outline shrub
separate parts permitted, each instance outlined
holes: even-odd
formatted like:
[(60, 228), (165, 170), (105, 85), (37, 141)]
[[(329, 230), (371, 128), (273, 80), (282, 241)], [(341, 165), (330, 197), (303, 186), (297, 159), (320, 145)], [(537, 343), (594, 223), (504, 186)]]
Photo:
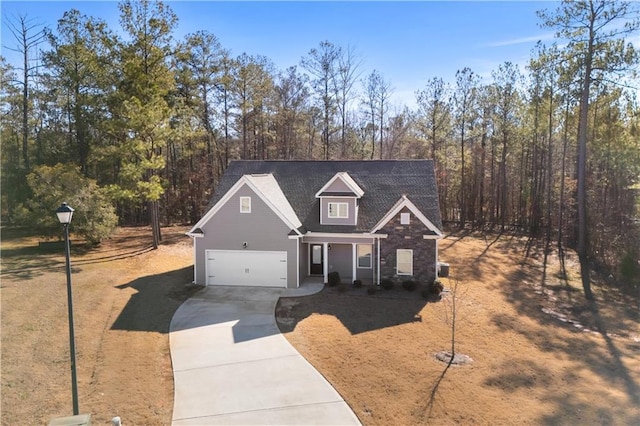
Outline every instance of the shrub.
[(331, 287), (338, 286), (336, 285), (340, 284), (340, 277), (338, 272), (337, 271), (333, 271), (328, 274), (328, 285)]
[(394, 284), (392, 280), (388, 278), (386, 278), (381, 281), (381, 287), (386, 290), (390, 290), (393, 288)]
[(438, 280), (434, 280), (429, 283), (428, 290), (431, 295), (435, 295), (437, 296), (441, 294), (444, 288), (443, 284)]
[(429, 299), (431, 297), (431, 293), (429, 289), (430, 288), (423, 288), (421, 291), (421, 296), (425, 299)]
[(413, 291), (416, 289), (417, 285), (415, 281), (411, 280), (406, 280), (402, 282), (402, 287), (407, 291)]
[(362, 286), (362, 281), (358, 279), (356, 279), (355, 281), (354, 279), (353, 286), (356, 288), (361, 288)]
[(98, 186), (95, 180), (86, 178), (76, 166), (59, 164), (55, 166), (37, 166), (27, 177), (27, 182), (33, 195), (27, 202), (26, 208), (22, 209), (25, 223), (38, 232), (41, 236), (50, 237), (61, 234), (61, 228), (54, 211), (63, 202), (67, 202), (75, 211), (70, 227), (70, 231), (82, 236), (91, 244), (97, 244), (112, 234), (117, 224), (117, 216), (115, 210), (108, 197), (105, 189)]
[(377, 291), (375, 286), (372, 286), (367, 288), (367, 294), (370, 295), (375, 295)]

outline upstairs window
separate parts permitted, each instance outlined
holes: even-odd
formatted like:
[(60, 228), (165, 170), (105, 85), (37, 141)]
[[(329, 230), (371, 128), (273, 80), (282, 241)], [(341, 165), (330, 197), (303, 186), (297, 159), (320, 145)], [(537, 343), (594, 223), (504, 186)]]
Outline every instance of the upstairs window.
[(348, 218), (348, 203), (341, 203), (330, 202), (328, 205), (328, 218)]
[(251, 197), (240, 197), (240, 213), (251, 213)]
[(410, 223), (410, 213), (401, 213), (400, 218), (400, 223), (403, 225), (409, 225)]

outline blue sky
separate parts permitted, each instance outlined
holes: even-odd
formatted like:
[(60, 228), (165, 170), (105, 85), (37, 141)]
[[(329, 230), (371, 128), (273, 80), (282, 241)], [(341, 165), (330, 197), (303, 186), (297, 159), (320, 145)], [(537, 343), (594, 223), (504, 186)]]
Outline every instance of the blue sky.
[[(466, 66), (486, 79), (501, 62), (512, 61), (523, 69), (537, 40), (550, 44), (554, 34), (551, 30), (540, 28), (536, 10), (555, 9), (558, 3), (546, 1), (463, 2), (459, 1), (356, 2), (328, 1), (296, 2), (291, 1), (277, 2), (167, 1), (179, 18), (176, 37), (182, 39), (186, 34), (200, 30), (208, 30), (217, 36), (224, 47), (236, 55), (243, 53), (264, 55), (271, 59), (279, 70), (298, 64), (303, 56), (325, 39), (342, 47), (352, 46), (361, 57), (363, 77), (376, 68), (394, 88), (393, 100), (399, 104), (414, 104), (414, 91), (423, 88), (429, 78), (440, 77), (452, 82), (456, 71)], [(56, 22), (66, 10), (76, 8), (85, 14), (101, 18), (114, 30), (119, 30), (117, 1), (2, 1), (2, 53), (11, 60), (11, 56), (5, 47), (15, 45), (4, 24), (11, 17), (25, 14), (34, 21), (55, 28)]]

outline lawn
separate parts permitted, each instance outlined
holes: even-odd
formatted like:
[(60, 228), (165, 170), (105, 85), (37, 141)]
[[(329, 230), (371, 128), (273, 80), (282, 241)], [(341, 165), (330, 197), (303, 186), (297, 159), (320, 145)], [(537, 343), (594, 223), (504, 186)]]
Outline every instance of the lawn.
[[(186, 227), (163, 228), (164, 242), (158, 250), (151, 250), (151, 233), (149, 228), (124, 228), (98, 248), (90, 249), (79, 243), (72, 247), (72, 262), (79, 398), (80, 413), (92, 413), (92, 424), (107, 424), (113, 416), (121, 416), (125, 425), (170, 425), (173, 406), (173, 383), (168, 334), (170, 321), (177, 307), (194, 291), (187, 284), (192, 281), (192, 252), (190, 240), (184, 234)], [(54, 417), (72, 415), (72, 404), (67, 313), (66, 281), (63, 244), (49, 244), (40, 246), (37, 238), (26, 236), (19, 230), (5, 228), (2, 233), (1, 314), (2, 372), (1, 389), (1, 425), (47, 424)]]
[(446, 291), (440, 301), (424, 301), (417, 292), (408, 293), (400, 288), (369, 295), (362, 291), (327, 288), (317, 295), (295, 299), (281, 299), (277, 311), (280, 326), (286, 337), (336, 388), (365, 425), (422, 424), (640, 424), (640, 333), (637, 301), (617, 291), (595, 284), (596, 310), (585, 303), (579, 285), (579, 267), (574, 256), (566, 258), (567, 274), (561, 275), (557, 256), (550, 254), (545, 264), (543, 251), (524, 239), (506, 236), (454, 235), (441, 242), (441, 259), (451, 264), (451, 277), (442, 281), (450, 289), (458, 280), (456, 351), (474, 359), (470, 365), (449, 367), (435, 358), (436, 352), (451, 349), (451, 293)]
[[(447, 310), (450, 292), (440, 301), (425, 302), (418, 293), (396, 289), (370, 296), (364, 291), (328, 289), (312, 297), (283, 299), (276, 310), (280, 325), (293, 345), (327, 377), (366, 424), (640, 424), (640, 337), (637, 302), (624, 294), (596, 284), (597, 312), (585, 304), (580, 291), (577, 265), (573, 257), (567, 257), (568, 280), (561, 279), (556, 256), (550, 254), (545, 270), (541, 250), (516, 237), (487, 238), (476, 235), (455, 235), (443, 240), (441, 258), (451, 264), (453, 278), (444, 282), (450, 288), (455, 277), (461, 283), (456, 340), (458, 350), (475, 360), (471, 365), (449, 367), (434, 358), (435, 352), (449, 349), (450, 339)], [(90, 249), (79, 243), (73, 245), (72, 258), (80, 411), (93, 413), (93, 424), (108, 424), (112, 416), (121, 416), (125, 425), (166, 425), (172, 420), (173, 384), (168, 335), (170, 321), (178, 306), (198, 289), (192, 287), (192, 247), (183, 227), (163, 228), (164, 241), (158, 250), (152, 250), (149, 228), (124, 228), (98, 248)], [(1, 309), (1, 424), (46, 424), (52, 417), (71, 415), (71, 395), (63, 245), (42, 245), (19, 230), (2, 229)]]

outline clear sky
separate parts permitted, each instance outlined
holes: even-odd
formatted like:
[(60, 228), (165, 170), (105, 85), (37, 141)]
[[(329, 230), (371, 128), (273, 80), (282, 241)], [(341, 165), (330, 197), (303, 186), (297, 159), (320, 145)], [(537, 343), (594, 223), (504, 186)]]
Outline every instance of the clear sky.
[[(424, 87), (426, 81), (435, 76), (453, 82), (455, 71), (467, 67), (486, 79), (502, 62), (509, 61), (519, 64), (522, 72), (537, 40), (551, 44), (554, 32), (540, 27), (536, 11), (542, 9), (555, 9), (558, 4), (550, 1), (465, 1), (352, 2), (330, 1), (295, 2), (201, 1), (167, 1), (179, 18), (176, 39), (199, 30), (207, 30), (217, 36), (223, 46), (236, 55), (243, 53), (264, 55), (271, 59), (279, 70), (299, 64), (301, 58), (325, 39), (344, 48), (351, 45), (360, 56), (362, 64), (360, 69), (364, 77), (376, 68), (394, 88), (394, 101), (412, 106), (415, 102), (413, 92)], [(15, 46), (15, 42), (7, 31), (5, 21), (16, 16), (25, 16), (52, 28), (65, 11), (75, 8), (84, 14), (104, 19), (113, 30), (119, 30), (117, 1), (26, 1), (2, 1), (2, 53), (11, 61), (11, 56), (5, 47)]]

